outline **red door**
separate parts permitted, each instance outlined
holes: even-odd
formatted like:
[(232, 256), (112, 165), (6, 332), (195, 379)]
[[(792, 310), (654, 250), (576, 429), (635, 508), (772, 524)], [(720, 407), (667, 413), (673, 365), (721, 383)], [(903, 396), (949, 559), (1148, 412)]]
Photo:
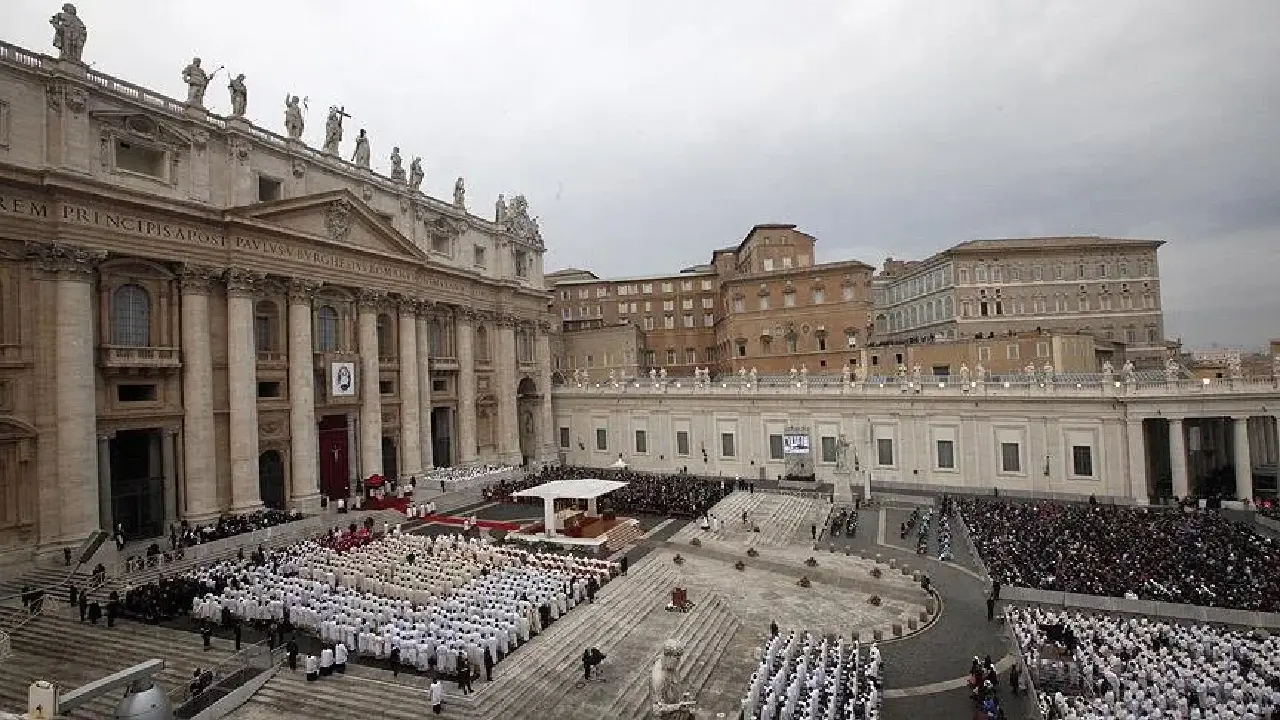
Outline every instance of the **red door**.
[(331, 499), (345, 498), (349, 495), (348, 438), (345, 416), (326, 416), (320, 423), (319, 434), (319, 461), (321, 492)]

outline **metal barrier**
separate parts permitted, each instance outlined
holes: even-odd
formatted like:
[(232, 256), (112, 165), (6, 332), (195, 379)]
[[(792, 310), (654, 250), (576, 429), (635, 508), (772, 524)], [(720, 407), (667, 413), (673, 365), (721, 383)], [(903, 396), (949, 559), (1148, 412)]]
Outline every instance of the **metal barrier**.
[(212, 674), (212, 678), (207, 686), (197, 694), (193, 695), (189, 684), (176, 686), (170, 689), (169, 694), (170, 701), (179, 712), (184, 708), (200, 708), (227, 694), (227, 688), (220, 686), (227, 680), (247, 670), (255, 675), (277, 664), (276, 655), (268, 639), (252, 644), (218, 662), (209, 670)]
[(1107, 613), (1141, 615), (1162, 619), (1272, 629), (1280, 629), (1280, 613), (1270, 613), (1154, 601), (1041, 590), (1015, 586), (1002, 588), (1002, 600), (1033, 603)]

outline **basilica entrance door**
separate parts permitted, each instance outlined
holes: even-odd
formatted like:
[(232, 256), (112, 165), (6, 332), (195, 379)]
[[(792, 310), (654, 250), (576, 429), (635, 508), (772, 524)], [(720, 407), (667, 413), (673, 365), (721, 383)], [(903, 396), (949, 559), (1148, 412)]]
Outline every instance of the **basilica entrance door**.
[(119, 431), (110, 441), (111, 499), (111, 529), (121, 524), (128, 538), (149, 538), (164, 534), (164, 482), (161, 461), (161, 431), (154, 429)]
[(260, 497), (264, 505), (269, 509), (283, 510), (285, 501), (285, 480), (283, 459), (280, 452), (275, 450), (269, 450), (260, 454), (259, 459), (259, 483)]
[(345, 415), (331, 415), (321, 418), (318, 434), (319, 444), (319, 461), (321, 492), (330, 499), (347, 498), (349, 491), (348, 437), (347, 422)]

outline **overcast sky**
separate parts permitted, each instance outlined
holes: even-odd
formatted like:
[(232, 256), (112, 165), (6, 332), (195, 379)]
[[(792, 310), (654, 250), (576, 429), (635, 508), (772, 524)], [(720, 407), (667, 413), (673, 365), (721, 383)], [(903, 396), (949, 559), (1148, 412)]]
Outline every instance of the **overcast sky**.
[[(455, 177), (465, 175), (472, 211), (489, 216), (498, 193), (524, 192), (543, 226), (549, 270), (573, 264), (606, 276), (664, 272), (708, 260), (712, 249), (738, 242), (756, 222), (790, 222), (819, 238), (819, 260), (919, 258), (974, 237), (1083, 233), (1166, 239), (1161, 261), (1168, 333), (1190, 344), (1258, 345), (1280, 332), (1280, 0), (911, 0), (452, 0), (310, 0), (84, 0), (76, 4), (91, 33), (83, 56), (98, 70), (183, 98), (180, 71), (195, 53), (209, 70), (226, 65), (211, 85), (207, 102), (218, 113), (228, 110), (227, 72), (247, 74), (250, 119), (283, 134), (283, 98), (288, 91), (310, 98), (306, 140), (320, 146), (325, 108), (341, 103), (351, 114), (343, 150), (349, 155), (356, 127), (368, 128), (376, 167), (386, 172), (391, 145), (424, 158), (427, 192), (448, 198)], [(4, 0), (3, 39), (52, 54), (50, 18), (59, 2)]]

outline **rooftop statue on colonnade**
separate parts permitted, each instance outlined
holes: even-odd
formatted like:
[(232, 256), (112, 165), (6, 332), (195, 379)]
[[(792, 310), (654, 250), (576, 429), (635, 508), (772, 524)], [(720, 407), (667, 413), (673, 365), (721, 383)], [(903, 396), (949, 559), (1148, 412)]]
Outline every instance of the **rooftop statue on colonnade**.
[(78, 16), (77, 10), (74, 4), (67, 3), (62, 6), (62, 10), (51, 18), (50, 23), (55, 29), (53, 44), (60, 52), (59, 59), (71, 62), (82, 63), (82, 53), (87, 37), (87, 29), (85, 24)]

